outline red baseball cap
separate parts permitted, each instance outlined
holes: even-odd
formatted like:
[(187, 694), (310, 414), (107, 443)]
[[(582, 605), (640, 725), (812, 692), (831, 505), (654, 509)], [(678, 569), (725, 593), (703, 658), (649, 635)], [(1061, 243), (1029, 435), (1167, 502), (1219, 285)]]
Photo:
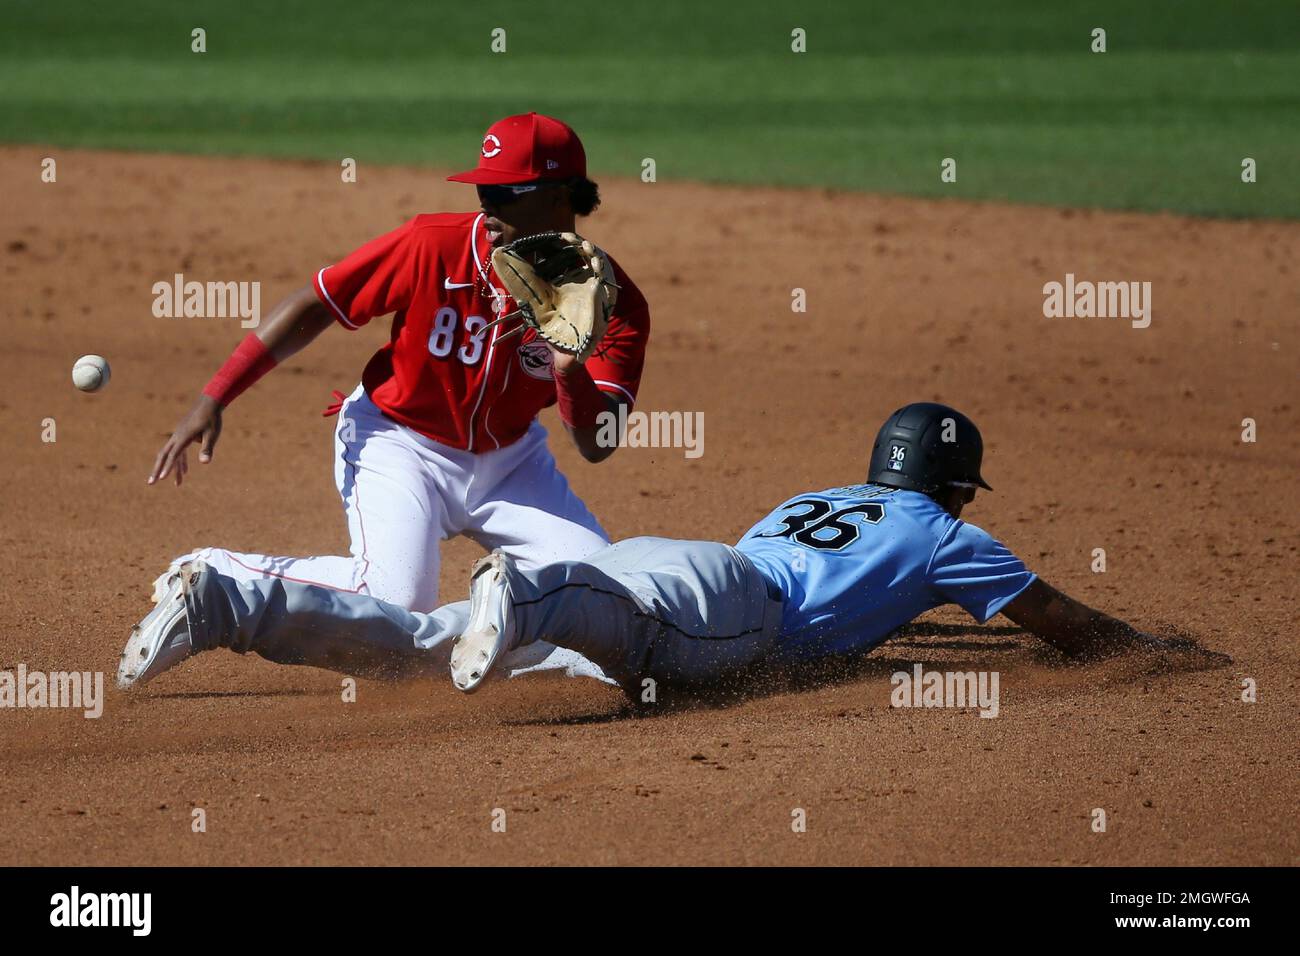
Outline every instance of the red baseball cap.
[(552, 179), (558, 180), (586, 176), (585, 151), (579, 138), (569, 126), (554, 118), (530, 112), (501, 119), (490, 127), (484, 137), (477, 168), (449, 176), (450, 181), (489, 185), (505, 185)]

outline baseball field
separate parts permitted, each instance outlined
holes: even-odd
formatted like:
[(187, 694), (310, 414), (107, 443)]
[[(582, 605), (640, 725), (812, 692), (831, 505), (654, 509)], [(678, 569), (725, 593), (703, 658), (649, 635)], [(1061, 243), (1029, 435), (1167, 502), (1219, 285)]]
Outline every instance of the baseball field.
[[(0, 673), (102, 672), (102, 711), (0, 703), (0, 864), (963, 864), (1294, 865), (1300, 861), (1300, 662), (1296, 614), (1300, 441), (1296, 314), (1300, 301), (1300, 15), (1277, 2), (892, 4), (608, 5), (580, 37), (553, 10), (523, 3), (366, 5), (286, 1), (251, 10), (227, 4), (7, 4), (0, 42), (0, 316), (0, 441), (7, 480), (0, 533)], [(907, 401), (943, 401), (966, 411), (983, 429), (990, 485), (963, 516), (999, 538), (1056, 587), (1154, 632), (1184, 631), (1233, 660), (1203, 671), (1148, 657), (1069, 666), (1003, 617), (981, 627), (953, 607), (928, 614), (860, 661), (679, 706), (633, 709), (618, 691), (585, 679), (525, 677), (464, 697), (443, 677), (342, 688), (339, 674), (220, 652), (203, 655), (130, 695), (111, 686), (121, 646), (170, 558), (206, 544), (273, 554), (345, 554), (348, 538), (332, 476), (331, 390), (351, 391), (388, 325), (330, 331), (229, 408), (218, 453), (179, 488), (144, 484), (159, 444), (245, 332), (237, 318), (157, 318), (153, 285), (174, 277), (260, 283), (263, 310), (351, 250), (420, 212), (474, 209), (474, 191), (443, 176), (473, 163), (487, 124), (529, 109), (564, 117), (582, 136), (605, 202), (582, 231), (617, 256), (648, 297), (654, 325), (637, 408), (703, 414), (704, 452), (628, 447), (598, 466), (580, 460), (551, 409), (541, 415), (562, 470), (614, 539), (646, 534), (729, 542), (792, 493), (861, 481), (877, 424)], [(999, 674), (999, 709), (891, 706), (892, 676), (923, 669)], [(1046, 283), (1138, 283), (1145, 316), (1047, 317)], [(461, 599), (477, 546), (458, 538), (443, 547), (441, 593)], [(108, 358), (112, 382), (91, 395), (72, 387), (72, 363), (88, 352)]]

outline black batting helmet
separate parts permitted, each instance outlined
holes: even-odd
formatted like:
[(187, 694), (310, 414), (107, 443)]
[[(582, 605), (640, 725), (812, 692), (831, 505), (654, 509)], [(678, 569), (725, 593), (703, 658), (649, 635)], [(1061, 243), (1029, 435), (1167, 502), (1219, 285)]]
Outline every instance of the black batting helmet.
[(983, 446), (979, 430), (969, 418), (951, 407), (936, 403), (922, 402), (907, 405), (893, 413), (878, 432), (873, 446), (868, 482), (930, 494), (950, 485), (976, 486), (992, 490), (980, 475)]

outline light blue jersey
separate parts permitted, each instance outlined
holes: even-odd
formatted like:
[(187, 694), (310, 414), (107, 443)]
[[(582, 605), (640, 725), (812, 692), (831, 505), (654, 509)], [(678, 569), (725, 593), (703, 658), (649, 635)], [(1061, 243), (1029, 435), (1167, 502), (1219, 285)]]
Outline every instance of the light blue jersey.
[(1021, 560), (983, 530), (952, 517), (925, 494), (868, 484), (808, 493), (788, 500), (747, 532), (736, 546), (785, 597), (778, 657), (799, 660), (870, 649), (919, 614), (946, 603), (957, 603), (983, 624), (1036, 579)]
[[(227, 647), (283, 663), (335, 668), (349, 674), (389, 675), (439, 660), (446, 668), (455, 639), (466, 634), (471, 622), (508, 608), (517, 642), (502, 654), (497, 668), (515, 675), (553, 667), (614, 682), (638, 696), (647, 677), (666, 687), (724, 680), (768, 660), (795, 662), (870, 649), (921, 612), (949, 602), (961, 605), (983, 623), (1035, 580), (1019, 559), (980, 529), (952, 518), (922, 494), (869, 485), (809, 493), (789, 500), (749, 531), (735, 548), (715, 542), (642, 537), (625, 540), (575, 561), (562, 561), (523, 570), (504, 552), (491, 558), (498, 578), (492, 587), (473, 590), (474, 598), (422, 615), (371, 597), (261, 574), (243, 580), (205, 566), (184, 589), (177, 588), (160, 608), (183, 608), (184, 642), (189, 653)], [(145, 665), (157, 673), (187, 658), (178, 652), (159, 668), (157, 652)]]

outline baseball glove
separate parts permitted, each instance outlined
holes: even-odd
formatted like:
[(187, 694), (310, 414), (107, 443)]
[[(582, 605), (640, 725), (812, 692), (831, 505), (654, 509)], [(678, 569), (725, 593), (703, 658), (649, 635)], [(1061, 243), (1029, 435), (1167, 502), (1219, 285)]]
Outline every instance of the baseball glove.
[(580, 362), (586, 362), (604, 335), (618, 293), (612, 267), (604, 252), (576, 234), (552, 232), (525, 237), (493, 251), (491, 259), (495, 272), (519, 308), (501, 319), (521, 316), (525, 324), (534, 328), (542, 339), (558, 350), (575, 355)]

